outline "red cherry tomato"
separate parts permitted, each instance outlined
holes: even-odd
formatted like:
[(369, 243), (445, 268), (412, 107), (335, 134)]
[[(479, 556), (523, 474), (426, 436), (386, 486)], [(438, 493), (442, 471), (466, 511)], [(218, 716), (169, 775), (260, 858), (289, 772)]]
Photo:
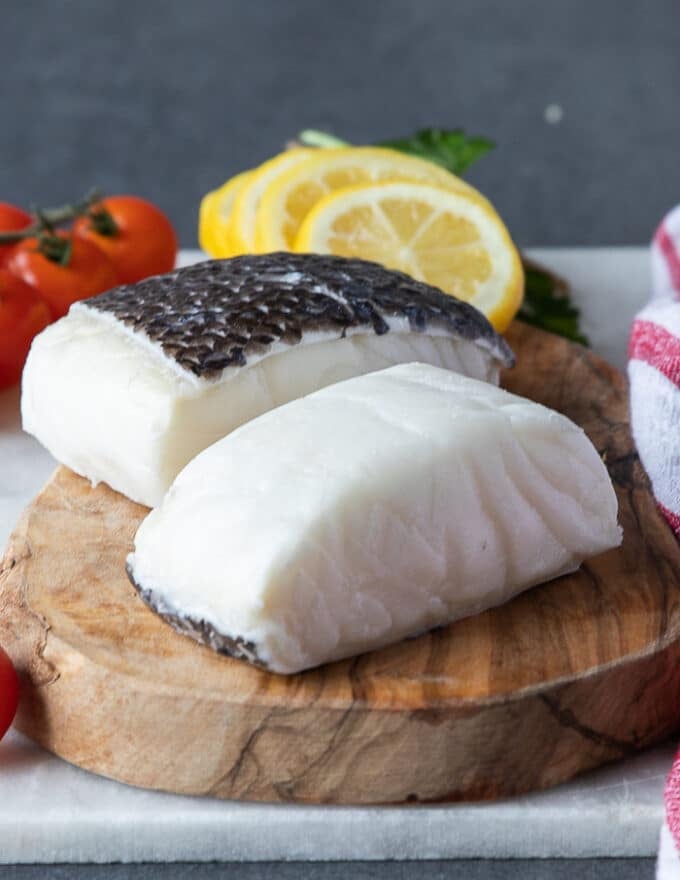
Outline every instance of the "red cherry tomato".
[(34, 336), (47, 326), (51, 319), (50, 309), (34, 289), (5, 269), (0, 269), (0, 389), (8, 387), (19, 381), (30, 346)]
[[(25, 228), (31, 225), (33, 221), (31, 215), (19, 208), (6, 202), (0, 202), (0, 232), (14, 232)], [(14, 248), (15, 244), (10, 243), (8, 244), (0, 244), (0, 268), (5, 264), (11, 252)]]
[(66, 314), (71, 304), (79, 300), (94, 296), (120, 283), (119, 277), (108, 256), (90, 241), (60, 232), (54, 237), (71, 245), (71, 252), (65, 265), (45, 255), (38, 240), (34, 238), (26, 239), (16, 246), (9, 258), (7, 267), (10, 272), (34, 287), (48, 304), (55, 319)]
[(10, 659), (6, 653), (0, 647), (0, 739), (4, 735), (14, 719), (19, 699), (19, 683), (17, 675)]
[(120, 195), (106, 198), (92, 208), (89, 216), (78, 218), (74, 224), (74, 234), (92, 242), (108, 254), (117, 270), (122, 283), (133, 283), (149, 276), (170, 271), (175, 265), (177, 249), (177, 238), (169, 219), (153, 204), (136, 196)]

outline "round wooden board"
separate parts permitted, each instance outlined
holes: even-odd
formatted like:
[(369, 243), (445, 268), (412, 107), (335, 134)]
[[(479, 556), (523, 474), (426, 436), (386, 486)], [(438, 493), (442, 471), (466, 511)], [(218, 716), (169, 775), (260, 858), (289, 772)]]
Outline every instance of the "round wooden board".
[(79, 766), (139, 786), (226, 798), (300, 802), (355, 803), (494, 798), (552, 785), (597, 764), (627, 756), (680, 728), (680, 548), (658, 513), (629, 435), (626, 381), (617, 371), (586, 350), (520, 324), (509, 333), (519, 364), (503, 378), (507, 388), (560, 410), (584, 427), (606, 460), (619, 497), (624, 546), (589, 561), (579, 572), (534, 589), (499, 608), (392, 647), (291, 677), (282, 677), (218, 655), (175, 632), (144, 605), (126, 578), (123, 564), (145, 510), (104, 486), (92, 490), (87, 482), (61, 467), (25, 512), (10, 541), (0, 575), (0, 638), (21, 671), (24, 687), (18, 727), (48, 749)]

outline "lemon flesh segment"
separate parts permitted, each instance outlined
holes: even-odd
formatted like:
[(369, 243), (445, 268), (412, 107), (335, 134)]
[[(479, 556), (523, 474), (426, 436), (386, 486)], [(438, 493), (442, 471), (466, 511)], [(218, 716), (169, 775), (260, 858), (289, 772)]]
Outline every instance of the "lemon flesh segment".
[(314, 151), (311, 157), (273, 179), (262, 193), (257, 214), (257, 246), (263, 251), (288, 250), (293, 247), (300, 227), (309, 212), (319, 200), (334, 191), (356, 185), (384, 181), (411, 181), (431, 184), (451, 191), (467, 193), (485, 202), (484, 196), (464, 181), (432, 162), (409, 156), (387, 148), (369, 147), (350, 147)]
[(418, 183), (388, 182), (347, 188), (328, 194), (308, 213), (297, 235), (294, 250), (302, 252), (317, 252), (373, 260), (393, 269), (397, 269), (470, 303), (483, 312), (498, 331), (505, 331), (521, 304), (524, 280), (520, 257), (501, 219), (490, 204), (462, 191), (456, 192)]
[(234, 202), (229, 229), (229, 235), (237, 254), (259, 252), (256, 240), (256, 216), (262, 193), (271, 182), (284, 172), (300, 164), (317, 151), (311, 148), (296, 148), (279, 154), (253, 170), (246, 184), (241, 187)]

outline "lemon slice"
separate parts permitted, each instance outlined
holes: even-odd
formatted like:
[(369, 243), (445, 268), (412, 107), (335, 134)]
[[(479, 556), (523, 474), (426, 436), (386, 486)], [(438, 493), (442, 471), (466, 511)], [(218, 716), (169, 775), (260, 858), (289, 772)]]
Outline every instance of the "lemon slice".
[(252, 172), (246, 184), (240, 189), (234, 203), (231, 222), (229, 228), (229, 235), (235, 249), (235, 253), (249, 253), (256, 252), (256, 214), (262, 194), (269, 184), (280, 175), (305, 161), (317, 151), (309, 148), (298, 148), (283, 152), (262, 164)]
[(419, 183), (388, 182), (350, 187), (329, 194), (320, 200), (307, 215), (297, 235), (294, 247), (296, 251), (326, 253), (372, 260), (402, 271), (472, 304), (486, 315), (499, 332), (505, 330), (520, 306), (523, 292), (523, 272), (519, 255), (502, 221), (490, 204), (462, 191), (457, 192)]
[(216, 201), (217, 191), (209, 191), (202, 199), (199, 206), (198, 237), (199, 245), (202, 250), (211, 256), (216, 256), (215, 251), (217, 247), (214, 235), (215, 224), (214, 219), (216, 208)]
[(239, 174), (228, 180), (221, 187), (206, 194), (201, 201), (199, 209), (199, 215), (198, 236), (200, 247), (211, 256), (218, 258), (226, 258), (234, 255), (235, 251), (228, 232), (233, 207), (236, 197), (250, 175), (250, 170)]
[(301, 224), (316, 202), (332, 191), (359, 184), (390, 180), (404, 180), (428, 183), (455, 191), (467, 192), (484, 199), (475, 189), (436, 164), (389, 149), (373, 147), (348, 147), (314, 151), (311, 157), (271, 179), (261, 195), (257, 212), (256, 245), (260, 252), (292, 249)]
[(240, 252), (231, 235), (232, 216), (236, 200), (239, 194), (251, 178), (253, 171), (244, 171), (225, 182), (222, 186), (205, 197), (199, 211), (199, 240), (201, 247), (214, 257), (219, 258), (227, 258), (235, 255)]

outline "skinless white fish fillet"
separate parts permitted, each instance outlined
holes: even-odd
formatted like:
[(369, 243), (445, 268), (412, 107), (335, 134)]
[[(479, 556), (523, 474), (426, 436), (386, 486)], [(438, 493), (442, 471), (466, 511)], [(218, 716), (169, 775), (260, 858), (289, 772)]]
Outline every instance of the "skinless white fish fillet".
[(615, 492), (599, 455), (582, 430), (560, 414), (490, 385), (427, 365), (410, 363), (349, 380), (264, 414), (204, 451), (181, 472), (164, 500), (140, 525), (128, 572), (145, 600), (176, 626), (217, 649), (241, 654), (280, 673), (291, 673), (388, 644), (505, 601), (529, 587), (576, 569), (585, 558), (617, 546), (621, 540)]
[(151, 506), (159, 504), (175, 476), (199, 452), (240, 425), (274, 407), (338, 381), (403, 362), (422, 361), (497, 383), (500, 366), (512, 364), (512, 352), (474, 308), (404, 275), (367, 262), (315, 255), (271, 254), (204, 263), (121, 288), (73, 306), (67, 316), (45, 330), (34, 341), (24, 373), (22, 405), (24, 429), (38, 438), (57, 459), (95, 483), (102, 481), (136, 501)]

